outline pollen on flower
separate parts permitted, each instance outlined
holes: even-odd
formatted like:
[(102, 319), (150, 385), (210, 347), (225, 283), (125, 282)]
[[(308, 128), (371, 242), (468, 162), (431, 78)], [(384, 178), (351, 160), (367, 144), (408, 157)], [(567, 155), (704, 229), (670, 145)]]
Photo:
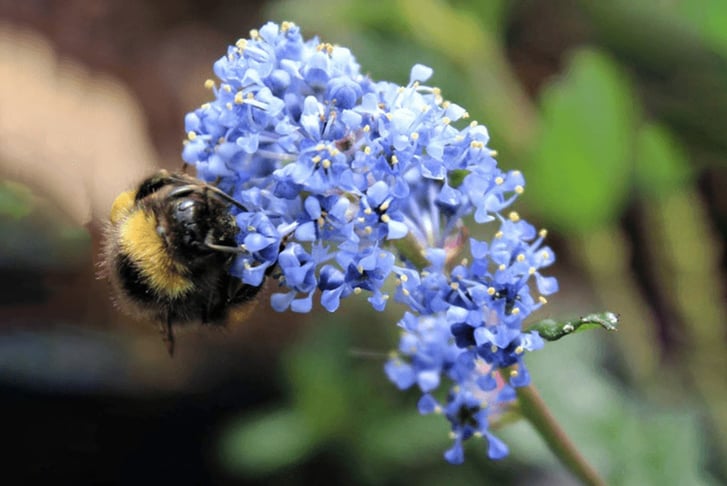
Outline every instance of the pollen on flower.
[(373, 209), (369, 207), (368, 207), (362, 212), (367, 215), (371, 215), (373, 213)]
[(499, 270), (502, 271), (506, 270), (507, 268), (506, 264), (502, 263), (504, 264), (500, 264), (498, 267)]
[(409, 280), (407, 275), (406, 274), (402, 274), (399, 278), (400, 281), (403, 282), (407, 282)]
[(547, 237), (548, 232), (547, 229), (544, 228), (539, 231), (539, 235), (542, 239), (543, 238)]
[(496, 157), (498, 154), (499, 153), (495, 150), (491, 150), (490, 152), (490, 156), (492, 157)]
[(386, 200), (379, 206), (379, 210), (382, 211), (386, 211), (389, 209), (390, 205), (390, 200)]
[(496, 289), (493, 287), (488, 287), (487, 291), (488, 295), (492, 296), (496, 293)]
[(414, 132), (410, 134), (410, 139), (414, 141), (417, 141), (419, 138), (419, 134), (418, 132)]
[(526, 258), (524, 254), (521, 253), (516, 256), (516, 260), (519, 262), (523, 262)]
[(530, 267), (528, 270), (529, 275), (534, 275), (536, 273), (537, 269), (534, 267)]
[(364, 232), (368, 235), (372, 234), (373, 232), (373, 228), (371, 226), (367, 226), (364, 228)]
[(515, 348), (515, 353), (518, 354), (523, 354), (524, 352), (525, 351), (523, 346), (521, 345), (520, 345)]
[(293, 22), (289, 21), (282, 21), (281, 23), (281, 27), (280, 27), (282, 32), (286, 32), (292, 28), (293, 28), (297, 25)]
[(490, 349), (492, 353), (496, 353), (497, 352), (499, 348), (494, 344), (492, 344), (490, 348)]
[(211, 79), (207, 79), (204, 83), (204, 87), (207, 89), (211, 89), (215, 87), (215, 81)]
[(520, 219), (520, 217), (518, 213), (514, 211), (513, 211), (509, 213), (508, 218), (513, 222), (518, 222)]
[(509, 372), (511, 378), (515, 378), (515, 377), (519, 376), (519, 371), (514, 369)]
[(234, 99), (234, 103), (237, 104), (243, 104), (244, 102), (244, 95), (242, 91), (238, 91), (235, 95)]
[(516, 187), (515, 185), (514, 191), (518, 194), (522, 194), (524, 191), (524, 187), (521, 185), (517, 185)]
[(548, 301), (545, 297), (541, 295), (538, 299), (541, 304), (547, 304), (548, 302)]
[(189, 131), (187, 134), (187, 136), (188, 140), (193, 141), (196, 139), (197, 135), (198, 134), (194, 131)]
[(403, 290), (402, 288), (402, 294), (408, 297), (409, 295), (410, 297), (410, 291), (408, 289), (404, 288)]
[(204, 103), (199, 107), (203, 110), (207, 110), (211, 107), (210, 103)]
[(221, 88), (228, 93), (230, 93), (232, 92), (232, 88), (229, 84), (225, 83), (221, 85)]
[(451, 119), (450, 118), (445, 116), (446, 117), (442, 117), (441, 122), (445, 125), (449, 125), (451, 123)]
[(324, 159), (321, 164), (324, 169), (326, 169), (330, 168), (331, 164), (332, 164), (330, 160), (328, 159)]
[(470, 116), (469, 112), (465, 111), (462, 115), (462, 119), (466, 119), (470, 118)]
[(499, 176), (495, 178), (495, 183), (496, 185), (500, 185), (504, 183), (504, 178), (500, 176)]
[(517, 307), (514, 307), (511, 312), (512, 315), (519, 315), (520, 311), (521, 310)]
[(330, 55), (334, 50), (335, 47), (332, 44), (323, 42), (325, 43), (321, 43), (315, 48), (320, 52), (324, 52)]
[(353, 288), (353, 293), (356, 295), (358, 295), (362, 293), (362, 289), (360, 287), (357, 287)]
[(501, 231), (497, 231), (495, 234), (495, 238), (497, 239), (501, 239), (504, 235), (505, 234)]
[(364, 154), (369, 155), (370, 155), (372, 150), (370, 150), (372, 149), (368, 146), (363, 149)]
[(371, 128), (370, 125), (366, 124), (362, 129), (364, 133), (366, 133), (370, 132)]
[(385, 214), (383, 214), (380, 218), (380, 220), (384, 223), (389, 223), (391, 219), (389, 215)]
[(258, 30), (256, 29), (251, 29), (249, 33), (250, 38), (254, 40), (258, 40), (260, 39), (260, 35)]
[(322, 159), (323, 158), (319, 155), (316, 155), (312, 157), (311, 160), (314, 164), (318, 164)]
[(545, 261), (548, 261), (550, 258), (550, 253), (547, 251), (542, 251), (541, 254), (541, 259)]
[(486, 146), (485, 145), (483, 142), (479, 141), (473, 141), (471, 142), (470, 143), (470, 148), (477, 149), (482, 149)]
[(233, 109), (233, 104), (231, 102), (227, 102), (225, 105), (226, 109), (230, 111)]
[(458, 290), (459, 288), (459, 283), (457, 282), (451, 282), (450, 284), (450, 288), (454, 290)]
[(244, 51), (247, 46), (248, 41), (246, 40), (248, 39), (244, 39), (240, 38), (235, 44), (235, 45), (240, 52)]

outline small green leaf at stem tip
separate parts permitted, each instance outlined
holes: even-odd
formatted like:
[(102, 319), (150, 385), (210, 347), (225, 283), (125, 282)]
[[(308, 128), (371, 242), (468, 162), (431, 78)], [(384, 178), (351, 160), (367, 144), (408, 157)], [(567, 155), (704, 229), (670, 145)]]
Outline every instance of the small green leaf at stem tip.
[(554, 341), (577, 331), (601, 327), (609, 331), (616, 331), (618, 322), (618, 315), (612, 312), (604, 312), (600, 313), (595, 313), (576, 319), (564, 321), (556, 321), (552, 319), (545, 319), (529, 327), (527, 331), (537, 331), (543, 339), (550, 341)]

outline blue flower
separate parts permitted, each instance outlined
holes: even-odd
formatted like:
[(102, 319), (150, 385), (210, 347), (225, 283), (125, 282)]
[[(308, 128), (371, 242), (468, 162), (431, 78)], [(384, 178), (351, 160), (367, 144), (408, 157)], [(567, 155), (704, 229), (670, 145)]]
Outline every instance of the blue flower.
[[(278, 289), (271, 297), (273, 309), (309, 312), (317, 295), (326, 310), (337, 311), (342, 299), (364, 292), (374, 309), (383, 310), (389, 298), (387, 281), (395, 280), (394, 298), (409, 309), (398, 323), (402, 331), (398, 349), (384, 367), (387, 375), (401, 390), (415, 386), (423, 393), (418, 405), (421, 413), (441, 412), (450, 423), (454, 443), (444, 456), (456, 464), (464, 459), (463, 442), (475, 436), (487, 439), (489, 458), (503, 458), (508, 448), (489, 431), (489, 421), (514, 399), (514, 387), (528, 385), (530, 377), (522, 357), (543, 344), (538, 335), (523, 332), (523, 322), (558, 289), (557, 280), (542, 273), (556, 259), (552, 250), (543, 244), (545, 235), (508, 209), (526, 187), (522, 173), (499, 169), (486, 127), (470, 120), (466, 109), (443, 98), (439, 89), (425, 84), (434, 72), (422, 64), (413, 66), (406, 86), (365, 77), (349, 49), (303, 38), (297, 25), (268, 23), (235, 44), (213, 65), (217, 81), (207, 80), (213, 99), (185, 117), (187, 138), (182, 155), (204, 181), (213, 181), (246, 209), (233, 208), (239, 231), (238, 240), (241, 250), (230, 271), (248, 285), (260, 285), (275, 265)], [(468, 238), (467, 222), (491, 227), (489, 240)]]

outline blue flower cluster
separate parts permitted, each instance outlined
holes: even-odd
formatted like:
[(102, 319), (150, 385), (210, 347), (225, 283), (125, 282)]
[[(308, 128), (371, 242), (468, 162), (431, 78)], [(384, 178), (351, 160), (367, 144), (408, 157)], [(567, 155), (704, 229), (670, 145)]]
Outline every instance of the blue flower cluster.
[[(485, 127), (474, 122), (462, 123), (469, 116), (463, 108), (442, 98), (439, 89), (425, 85), (433, 70), (415, 64), (406, 87), (365, 77), (348, 49), (302, 38), (297, 25), (269, 23), (237, 43), (213, 66), (220, 83), (207, 80), (215, 99), (186, 116), (185, 162), (194, 165), (201, 180), (213, 181), (247, 209), (235, 209), (242, 251), (230, 271), (249, 285), (260, 285), (271, 266), (278, 265), (280, 290), (270, 299), (275, 310), (310, 311), (315, 292), (326, 310), (336, 311), (342, 298), (365, 291), (373, 308), (383, 310), (389, 298), (383, 284), (393, 279), (397, 283), (393, 297), (410, 308), (399, 324), (403, 331), (399, 349), (385, 366), (388, 377), (401, 389), (417, 385), (423, 394), (418, 407), (422, 413), (441, 412), (451, 423), (454, 445), (444, 456), (453, 464), (463, 461), (462, 441), (474, 436), (487, 438), (490, 458), (505, 456), (508, 448), (487, 430), (490, 419), (514, 398), (513, 387), (525, 385), (530, 380), (522, 359), (524, 352), (543, 346), (538, 334), (522, 332), (522, 321), (558, 289), (556, 280), (539, 272), (554, 261), (554, 253), (543, 245), (544, 231), (538, 232), (515, 213), (503, 214), (525, 187), (521, 172), (498, 169)], [(492, 240), (483, 242), (466, 236), (465, 221), (494, 226)], [(537, 298), (531, 293), (530, 281), (535, 283)]]

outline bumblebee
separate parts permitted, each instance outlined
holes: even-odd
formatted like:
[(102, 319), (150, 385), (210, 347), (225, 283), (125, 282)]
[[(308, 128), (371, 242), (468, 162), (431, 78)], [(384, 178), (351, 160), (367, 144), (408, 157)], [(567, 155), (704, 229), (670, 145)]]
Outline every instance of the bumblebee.
[(228, 272), (236, 254), (242, 252), (235, 240), (238, 229), (229, 208), (233, 205), (243, 208), (238, 202), (216, 187), (182, 173), (172, 173), (162, 170), (141, 182), (137, 188), (120, 194), (113, 203), (103, 245), (102, 275), (109, 280), (115, 304), (123, 311), (133, 317), (157, 322), (170, 355), (174, 352), (174, 326), (197, 322), (213, 325), (224, 325), (233, 312), (239, 317), (250, 311), (261, 288), (245, 284)]

